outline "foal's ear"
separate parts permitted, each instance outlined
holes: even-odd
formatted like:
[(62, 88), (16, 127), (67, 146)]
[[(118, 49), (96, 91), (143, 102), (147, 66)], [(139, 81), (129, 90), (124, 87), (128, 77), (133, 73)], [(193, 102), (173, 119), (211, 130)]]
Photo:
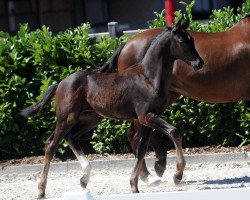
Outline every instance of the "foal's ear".
[(189, 19), (185, 19), (183, 23), (181, 25), (183, 29), (187, 29), (189, 27), (189, 23), (190, 23)]
[(189, 24), (189, 19), (180, 19), (177, 23), (175, 27), (175, 29), (184, 29), (188, 28)]

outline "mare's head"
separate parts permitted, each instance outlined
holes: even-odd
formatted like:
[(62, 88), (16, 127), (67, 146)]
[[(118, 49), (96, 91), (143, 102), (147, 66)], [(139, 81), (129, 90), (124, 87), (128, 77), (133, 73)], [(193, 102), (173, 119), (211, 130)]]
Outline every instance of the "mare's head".
[(172, 28), (171, 32), (172, 34), (171, 47), (170, 51), (173, 56), (177, 59), (183, 60), (183, 61), (192, 66), (195, 70), (199, 69), (203, 67), (204, 63), (203, 59), (201, 58), (195, 48), (194, 41), (192, 37), (186, 30), (189, 24), (188, 20), (184, 23), (182, 25), (180, 21), (179, 21), (176, 26)]

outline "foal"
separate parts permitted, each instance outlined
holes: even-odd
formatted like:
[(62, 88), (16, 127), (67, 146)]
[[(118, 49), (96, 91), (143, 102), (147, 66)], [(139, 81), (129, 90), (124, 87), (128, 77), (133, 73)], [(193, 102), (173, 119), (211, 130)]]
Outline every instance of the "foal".
[(37, 198), (44, 198), (48, 172), (51, 160), (55, 153), (58, 145), (61, 140), (65, 138), (81, 164), (84, 174), (80, 181), (82, 187), (86, 187), (89, 180), (91, 168), (78, 143), (78, 139), (82, 134), (86, 133), (98, 125), (103, 117), (114, 119), (131, 120), (137, 119), (142, 126), (143, 132), (137, 150), (137, 156), (135, 165), (131, 175), (130, 182), (132, 192), (139, 192), (138, 187), (138, 178), (141, 165), (144, 158), (152, 128), (156, 129), (170, 137), (174, 142), (177, 150), (177, 177), (182, 175), (185, 164), (181, 147), (181, 137), (174, 141), (173, 139), (177, 129), (159, 117), (159, 116), (169, 103), (169, 98), (167, 94), (170, 84), (173, 64), (176, 59), (180, 59), (198, 69), (203, 65), (203, 61), (198, 54), (194, 46), (193, 39), (181, 25), (177, 24), (172, 30), (164, 30), (153, 42), (142, 61), (138, 66), (129, 69), (120, 74), (115, 73), (107, 74), (88, 72), (77, 72), (70, 75), (59, 83), (50, 87), (41, 100), (35, 104), (23, 110), (21, 114), (26, 117), (33, 116), (42, 110), (50, 101), (55, 94), (56, 113), (57, 121), (55, 131), (48, 139), (46, 143), (45, 158), (43, 170), (38, 185), (39, 193)]

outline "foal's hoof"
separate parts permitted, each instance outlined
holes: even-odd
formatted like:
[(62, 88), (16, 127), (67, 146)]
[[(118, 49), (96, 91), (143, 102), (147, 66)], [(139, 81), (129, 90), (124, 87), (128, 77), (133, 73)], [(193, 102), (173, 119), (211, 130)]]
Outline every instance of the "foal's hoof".
[(140, 193), (137, 186), (131, 186), (131, 189), (132, 193)]
[(156, 174), (160, 177), (162, 177), (164, 172), (165, 172), (165, 170), (166, 168), (161, 165), (156, 161), (154, 165), (154, 167)]
[(88, 181), (85, 180), (87, 179), (83, 176), (80, 180), (80, 184), (83, 189), (85, 189), (87, 187)]
[(181, 183), (181, 179), (176, 178), (176, 176), (174, 174), (173, 180), (175, 185), (179, 185)]

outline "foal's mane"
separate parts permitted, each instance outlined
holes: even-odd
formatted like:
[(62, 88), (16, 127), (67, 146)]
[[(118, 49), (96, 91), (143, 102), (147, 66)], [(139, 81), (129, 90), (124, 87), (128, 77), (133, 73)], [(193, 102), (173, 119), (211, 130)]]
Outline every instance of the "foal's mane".
[(152, 47), (156, 43), (160, 40), (157, 40), (162, 37), (166, 32), (169, 32), (169, 34), (172, 29), (171, 27), (168, 27), (166, 28), (159, 34), (154, 37), (151, 42), (148, 49), (147, 50), (147, 51), (143, 58), (140, 62), (135, 64), (129, 67), (136, 67), (141, 64), (145, 57), (147, 53)]
[(170, 27), (165, 28), (160, 34), (159, 34), (154, 37), (151, 42), (149, 48), (157, 41), (158, 41), (159, 38), (167, 32), (169, 32), (173, 29)]
[(169, 33), (169, 35), (172, 29), (173, 28), (169, 27), (167, 28), (166, 28), (159, 34), (155, 37), (153, 38), (147, 51), (144, 57), (146, 56), (147, 52), (149, 52), (155, 45), (156, 44), (159, 42), (161, 37), (162, 37), (167, 33)]

